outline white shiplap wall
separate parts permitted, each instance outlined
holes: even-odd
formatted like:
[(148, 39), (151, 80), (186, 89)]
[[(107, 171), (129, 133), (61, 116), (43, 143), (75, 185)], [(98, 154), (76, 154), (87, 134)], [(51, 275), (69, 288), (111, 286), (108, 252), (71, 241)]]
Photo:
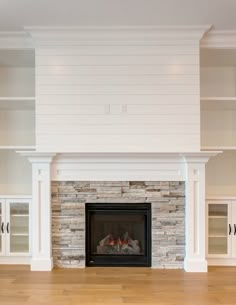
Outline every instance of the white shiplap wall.
[(123, 30), (87, 29), (47, 31), (43, 30), (30, 30), (37, 44), (36, 51), (36, 134), (37, 151), (72, 152), (185, 152), (200, 150), (200, 107), (199, 84), (199, 41), (204, 31), (202, 28), (194, 29), (129, 29)]

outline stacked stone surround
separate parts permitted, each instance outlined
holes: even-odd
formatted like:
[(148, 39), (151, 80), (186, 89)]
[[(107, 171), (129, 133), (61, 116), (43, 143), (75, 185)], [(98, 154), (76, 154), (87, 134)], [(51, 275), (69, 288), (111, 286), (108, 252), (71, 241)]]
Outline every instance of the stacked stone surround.
[(52, 242), (54, 265), (58, 267), (69, 268), (74, 268), (85, 267), (85, 207), (86, 203), (137, 203), (151, 202), (152, 208), (152, 268), (183, 268), (183, 263), (185, 251), (185, 226), (184, 222), (185, 214), (185, 182), (137, 182), (133, 181), (111, 182), (94, 182), (74, 181), (58, 182), (52, 181)]

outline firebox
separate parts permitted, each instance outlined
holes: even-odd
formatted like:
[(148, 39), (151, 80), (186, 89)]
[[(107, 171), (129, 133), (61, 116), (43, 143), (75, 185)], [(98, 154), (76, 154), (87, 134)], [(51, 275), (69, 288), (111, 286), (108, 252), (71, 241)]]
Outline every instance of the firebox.
[(86, 203), (86, 266), (151, 266), (151, 203)]

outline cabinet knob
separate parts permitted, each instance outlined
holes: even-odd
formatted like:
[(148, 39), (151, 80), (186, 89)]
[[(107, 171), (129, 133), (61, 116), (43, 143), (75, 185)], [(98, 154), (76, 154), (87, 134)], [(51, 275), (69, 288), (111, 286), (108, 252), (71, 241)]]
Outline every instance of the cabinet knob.
[(236, 224), (234, 224), (234, 235), (236, 235)]
[(7, 228), (5, 229), (7, 229), (7, 233), (9, 233), (9, 221), (7, 224)]
[(2, 222), (1, 227), (1, 232), (4, 233), (4, 222)]

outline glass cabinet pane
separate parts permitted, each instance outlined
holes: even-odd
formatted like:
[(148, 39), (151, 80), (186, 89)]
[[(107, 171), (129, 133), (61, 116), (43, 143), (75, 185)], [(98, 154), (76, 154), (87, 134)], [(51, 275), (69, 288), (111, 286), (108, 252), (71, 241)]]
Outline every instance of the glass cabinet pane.
[(227, 236), (228, 232), (228, 219), (226, 218), (209, 218), (209, 223), (208, 232), (209, 236), (220, 236), (222, 237)]
[(209, 204), (209, 216), (228, 216), (228, 205), (226, 204)]
[(10, 226), (9, 230), (10, 238), (10, 251), (11, 253), (15, 253), (19, 252), (21, 253), (25, 253), (29, 252), (29, 204), (27, 203), (10, 203)]
[(228, 229), (229, 231), (228, 224), (228, 204), (209, 204), (208, 207), (208, 254), (221, 254), (223, 255), (228, 254)]
[(208, 253), (211, 254), (227, 254), (228, 252), (228, 238), (226, 237), (209, 237), (208, 240)]

